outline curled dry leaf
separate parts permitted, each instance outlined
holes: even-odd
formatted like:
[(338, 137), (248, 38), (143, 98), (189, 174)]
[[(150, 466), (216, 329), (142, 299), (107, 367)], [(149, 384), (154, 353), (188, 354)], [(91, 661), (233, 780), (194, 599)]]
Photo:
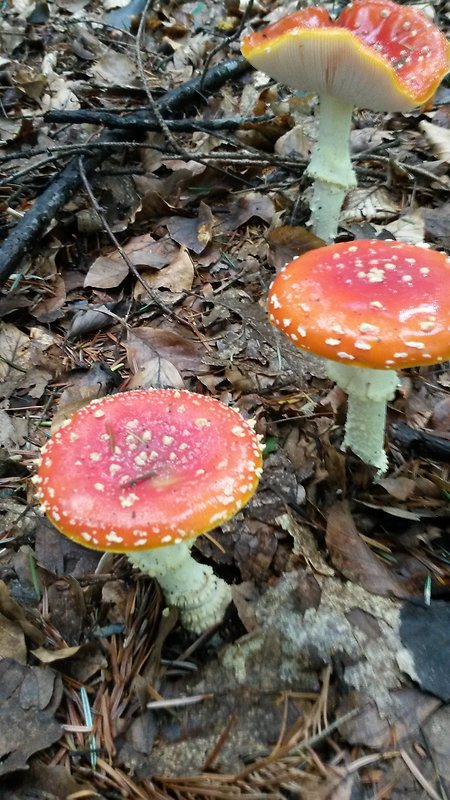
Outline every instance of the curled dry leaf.
[(66, 647), (68, 646), (53, 650), (49, 650), (44, 647), (37, 648), (31, 651), (34, 656), (42, 663), (46, 664), (69, 658), (77, 654), (80, 648), (79, 646)]
[(350, 223), (358, 223), (374, 221), (384, 221), (390, 220), (398, 214), (401, 209), (401, 204), (396, 200), (394, 194), (382, 187), (376, 189), (358, 188), (350, 191), (347, 195), (343, 209), (340, 216), (341, 222)]
[(268, 233), (266, 237), (269, 245), (269, 260), (271, 265), (278, 271), (296, 257), (310, 250), (324, 246), (325, 242), (303, 226), (293, 226), (286, 225), (278, 227), (272, 228)]
[(231, 204), (229, 209), (217, 215), (220, 218), (221, 226), (225, 231), (233, 231), (245, 224), (253, 217), (261, 219), (267, 223), (271, 223), (275, 214), (275, 207), (273, 202), (270, 197), (254, 192), (249, 192), (240, 197)]
[(408, 211), (397, 219), (384, 225), (374, 225), (375, 230), (381, 232), (388, 231), (393, 234), (396, 240), (411, 244), (418, 244), (425, 241), (425, 222), (422, 209), (416, 208)]
[(56, 431), (64, 421), (68, 419), (75, 412), (94, 399), (98, 399), (114, 391), (120, 383), (120, 378), (117, 373), (110, 370), (105, 364), (99, 362), (94, 364), (88, 371), (75, 371), (70, 374), (70, 382), (66, 389), (61, 393), (57, 405), (57, 409), (52, 418), (52, 434)]
[(20, 628), (27, 637), (38, 644), (42, 644), (45, 638), (42, 630), (29, 621), (21, 605), (12, 598), (5, 583), (0, 580), (0, 613), (6, 618)]
[(129, 332), (126, 345), (128, 360), (133, 374), (127, 388), (149, 388), (154, 387), (161, 388), (165, 387), (184, 388), (184, 383), (179, 370), (197, 374), (200, 369), (201, 359), (198, 349), (195, 345), (174, 332), (153, 328), (142, 328)]
[(9, 658), (14, 659), (21, 664), (25, 664), (27, 659), (27, 650), (24, 633), (18, 624), (5, 616), (0, 611), (0, 659), (5, 659)]
[(33, 345), (30, 338), (13, 325), (8, 323), (1, 323), (0, 328), (0, 395), (5, 398), (11, 396), (16, 390), (26, 389), (31, 396), (37, 398), (41, 397), (48, 383), (52, 376), (50, 371), (34, 365), (44, 363), (45, 357), (41, 349)]
[(401, 476), (397, 477), (389, 477), (381, 479), (378, 482), (391, 496), (400, 501), (405, 501), (416, 491), (416, 483), (414, 480)]

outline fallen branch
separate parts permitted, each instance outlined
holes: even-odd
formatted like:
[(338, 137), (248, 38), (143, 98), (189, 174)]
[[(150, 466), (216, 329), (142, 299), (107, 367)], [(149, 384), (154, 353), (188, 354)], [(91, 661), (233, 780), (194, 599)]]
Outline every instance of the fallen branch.
[[(107, 127), (132, 131), (158, 131), (162, 128), (156, 118), (150, 118), (145, 121), (136, 119), (136, 115), (119, 116), (115, 113), (106, 111), (102, 109), (85, 109), (68, 111), (59, 109), (48, 112), (45, 116), (45, 122), (68, 124), (80, 124), (84, 123), (102, 125)], [(248, 117), (228, 117), (206, 120), (184, 119), (166, 120), (166, 124), (170, 131), (187, 133), (197, 131), (212, 132), (237, 130), (248, 125), (267, 122), (273, 119), (272, 115)]]
[[(15, 226), (0, 247), (0, 286), (4, 283), (17, 268), (25, 255), (32, 253), (45, 233), (49, 224), (58, 212), (80, 187), (82, 182), (79, 169), (78, 158), (74, 158), (51, 182), (35, 201), (32, 207)], [(156, 103), (161, 114), (169, 115), (182, 109), (205, 103), (208, 95), (218, 89), (229, 80), (238, 78), (250, 68), (244, 58), (237, 58), (222, 63), (208, 72), (202, 82), (202, 77), (195, 78), (175, 89), (169, 91)], [(108, 147), (100, 148), (94, 154), (85, 158), (84, 163), (85, 172), (88, 177), (106, 157), (110, 151)], [(127, 131), (114, 129), (103, 133), (98, 139), (98, 143), (119, 144), (127, 138)], [(135, 117), (141, 114), (142, 119), (151, 118), (147, 111), (135, 113)]]
[(390, 432), (392, 439), (396, 446), (403, 450), (407, 450), (410, 455), (433, 459), (444, 462), (450, 462), (450, 440), (424, 431), (413, 429), (404, 422), (395, 423), (390, 426)]

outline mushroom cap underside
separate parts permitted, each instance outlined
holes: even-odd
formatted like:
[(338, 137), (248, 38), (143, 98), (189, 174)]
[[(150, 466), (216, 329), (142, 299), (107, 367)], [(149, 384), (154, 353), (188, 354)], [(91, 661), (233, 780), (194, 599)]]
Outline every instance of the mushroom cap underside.
[(332, 95), (350, 104), (381, 111), (408, 111), (424, 103), (431, 98), (450, 67), (450, 47), (443, 33), (418, 10), (386, 0), (369, 0), (365, 2), (357, 0), (344, 9), (336, 21), (331, 20), (324, 8), (306, 8), (285, 17), (261, 30), (244, 38), (241, 51), (253, 66), (280, 82), (297, 89)]

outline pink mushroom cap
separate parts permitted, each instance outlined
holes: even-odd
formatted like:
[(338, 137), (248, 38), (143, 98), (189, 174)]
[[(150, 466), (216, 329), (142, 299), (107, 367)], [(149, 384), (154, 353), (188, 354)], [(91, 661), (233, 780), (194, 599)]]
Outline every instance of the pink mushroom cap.
[(236, 514), (248, 501), (257, 487), (262, 467), (262, 449), (258, 437), (239, 412), (215, 399), (187, 391), (167, 389), (152, 389), (125, 392), (95, 400), (72, 415), (44, 445), (36, 478), (37, 494), (42, 508), (57, 529), (73, 540), (90, 548), (120, 552), (150, 549), (191, 539), (216, 527)]

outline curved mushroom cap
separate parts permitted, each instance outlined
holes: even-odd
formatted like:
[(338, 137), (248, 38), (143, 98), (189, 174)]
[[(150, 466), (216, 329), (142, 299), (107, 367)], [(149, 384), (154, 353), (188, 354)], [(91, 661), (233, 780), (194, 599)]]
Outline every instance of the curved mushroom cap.
[(91, 402), (66, 421), (44, 446), (36, 479), (38, 497), (46, 514), (59, 530), (73, 540), (88, 547), (117, 552), (148, 549), (180, 542), (207, 532), (230, 518), (244, 506), (255, 491), (261, 472), (262, 459), (260, 442), (252, 428), (237, 411), (212, 398), (186, 391), (167, 389), (151, 389), (118, 394)]
[(326, 9), (309, 7), (287, 16), (261, 30), (244, 38), (241, 51), (254, 67), (269, 75), (276, 80), (294, 88), (332, 95), (346, 102), (365, 108), (382, 111), (409, 111), (431, 98), (450, 67), (450, 49), (446, 38), (432, 22), (419, 10), (387, 0), (354, 0), (342, 12), (336, 21), (331, 20)]
[(313, 250), (297, 258), (282, 269), (270, 286), (268, 306), (270, 320), (299, 347), (331, 360), (351, 365), (376, 369), (393, 369), (437, 363), (450, 358), (450, 259), (444, 253), (398, 242), (377, 240), (361, 240), (350, 243), (341, 243)]

